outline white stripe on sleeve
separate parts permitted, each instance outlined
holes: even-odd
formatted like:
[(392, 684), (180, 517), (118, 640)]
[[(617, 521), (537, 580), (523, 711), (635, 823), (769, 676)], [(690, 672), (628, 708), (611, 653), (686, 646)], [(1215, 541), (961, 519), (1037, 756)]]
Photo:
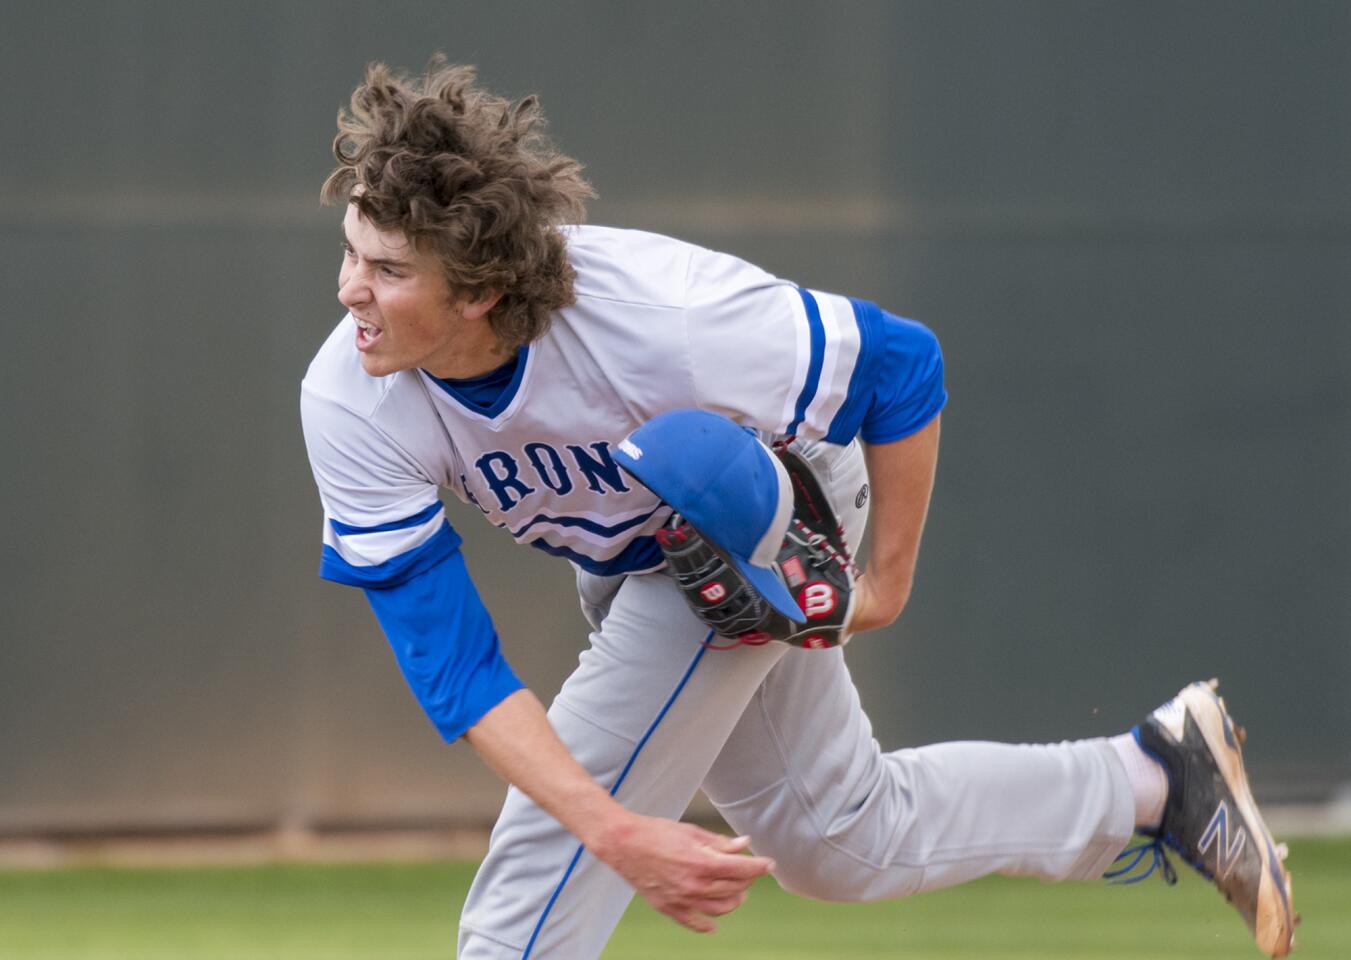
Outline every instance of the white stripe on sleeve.
[(825, 350), (816, 395), (809, 404), (805, 414), (802, 432), (811, 437), (822, 437), (828, 432), (832, 421), (846, 400), (851, 377), (859, 356), (860, 346), (860, 335), (852, 305), (846, 297), (811, 291), (817, 302), (825, 335)]
[(425, 544), (439, 531), (446, 521), (443, 509), (423, 523), (416, 526), (384, 531), (351, 533), (339, 535), (326, 517), (324, 524), (324, 542), (335, 550), (343, 560), (355, 567), (375, 566), (412, 551)]

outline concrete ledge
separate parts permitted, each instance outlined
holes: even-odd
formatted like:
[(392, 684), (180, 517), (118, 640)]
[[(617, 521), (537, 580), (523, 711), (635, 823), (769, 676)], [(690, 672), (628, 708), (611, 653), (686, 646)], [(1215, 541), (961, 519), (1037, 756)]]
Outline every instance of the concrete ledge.
[[(384, 824), (312, 828), (296, 827), (226, 830), (176, 830), (0, 837), (0, 869), (49, 869), (88, 866), (172, 866), (249, 865), (273, 862), (321, 862), (477, 860), (486, 852), (490, 824), (421, 824), (411, 825)], [(1351, 794), (1347, 793), (1326, 804), (1265, 804), (1263, 812), (1272, 831), (1280, 841), (1306, 836), (1351, 836)], [(699, 807), (686, 818), (714, 829), (724, 829), (715, 812)]]

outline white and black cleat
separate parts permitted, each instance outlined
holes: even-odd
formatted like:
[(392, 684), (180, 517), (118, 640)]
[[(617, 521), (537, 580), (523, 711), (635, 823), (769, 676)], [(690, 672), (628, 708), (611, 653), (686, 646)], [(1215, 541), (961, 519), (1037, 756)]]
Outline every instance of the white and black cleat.
[(1245, 920), (1260, 949), (1274, 958), (1285, 957), (1293, 948), (1293, 930), (1298, 918), (1293, 909), (1290, 877), (1284, 865), (1286, 847), (1275, 843), (1253, 800), (1241, 756), (1242, 731), (1228, 714), (1213, 681), (1189, 684), (1174, 699), (1160, 707), (1132, 732), (1143, 749), (1161, 761), (1168, 773), (1169, 791), (1160, 827), (1155, 831), (1140, 831), (1155, 838), (1152, 847), (1167, 846), (1214, 883)]

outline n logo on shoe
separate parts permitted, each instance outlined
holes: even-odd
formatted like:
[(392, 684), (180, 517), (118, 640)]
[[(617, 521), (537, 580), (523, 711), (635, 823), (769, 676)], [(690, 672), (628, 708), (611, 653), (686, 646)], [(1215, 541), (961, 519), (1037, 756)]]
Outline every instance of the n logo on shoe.
[(1247, 838), (1246, 830), (1241, 826), (1237, 827), (1230, 838), (1229, 809), (1226, 802), (1222, 799), (1198, 842), (1198, 851), (1203, 857), (1218, 840), (1215, 875), (1219, 878), (1227, 878), (1237, 864)]

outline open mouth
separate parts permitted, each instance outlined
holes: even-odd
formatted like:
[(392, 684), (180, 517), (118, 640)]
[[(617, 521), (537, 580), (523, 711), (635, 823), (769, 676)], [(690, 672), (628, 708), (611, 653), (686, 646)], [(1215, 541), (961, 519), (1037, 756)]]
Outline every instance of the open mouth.
[(354, 318), (357, 330), (356, 343), (358, 350), (368, 350), (382, 335), (381, 329), (363, 321)]

